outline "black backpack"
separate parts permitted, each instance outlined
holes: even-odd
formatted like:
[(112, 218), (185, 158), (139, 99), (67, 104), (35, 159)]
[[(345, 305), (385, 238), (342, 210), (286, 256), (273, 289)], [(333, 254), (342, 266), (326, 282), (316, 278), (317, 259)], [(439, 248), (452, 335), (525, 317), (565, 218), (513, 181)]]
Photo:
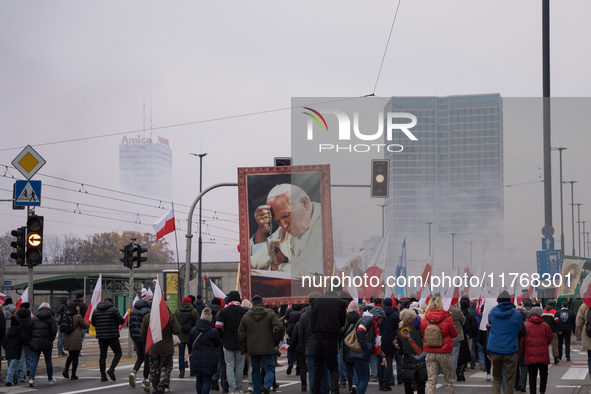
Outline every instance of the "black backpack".
[(64, 314), (61, 318), (59, 324), (59, 331), (63, 333), (70, 333), (74, 331), (73, 320), (71, 316), (67, 314)]
[(181, 327), (181, 332), (184, 333), (189, 333), (191, 330), (193, 326), (193, 320), (192, 315), (190, 311), (181, 311), (179, 318), (179, 323)]

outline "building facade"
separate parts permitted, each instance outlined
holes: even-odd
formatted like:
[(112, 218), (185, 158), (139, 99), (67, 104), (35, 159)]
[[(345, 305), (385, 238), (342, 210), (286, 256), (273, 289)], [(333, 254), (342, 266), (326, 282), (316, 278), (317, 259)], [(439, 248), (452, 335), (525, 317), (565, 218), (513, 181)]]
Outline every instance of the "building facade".
[[(392, 219), (392, 237), (389, 248), (391, 256), (398, 256), (403, 238), (407, 237), (407, 256), (424, 261), (429, 255), (429, 232), (431, 240), (431, 251), (436, 247), (435, 264), (449, 271), (453, 261), (456, 266), (470, 264), (477, 269), (487, 252), (503, 250), (504, 246), (503, 119), (502, 100), (500, 94), (485, 94), (441, 97), (393, 97), (386, 107), (384, 112), (408, 112), (416, 115), (418, 123), (411, 131), (419, 140), (411, 141), (402, 133), (395, 134), (392, 141), (385, 142), (403, 145), (405, 149), (399, 153), (386, 152), (385, 157), (390, 163), (390, 188), (385, 209), (386, 220)], [(401, 119), (400, 124), (409, 120)]]
[(172, 151), (169, 146), (169, 140), (159, 137), (156, 141), (139, 135), (135, 137), (124, 136), (119, 146), (119, 173), (120, 191), (166, 201), (172, 201)]

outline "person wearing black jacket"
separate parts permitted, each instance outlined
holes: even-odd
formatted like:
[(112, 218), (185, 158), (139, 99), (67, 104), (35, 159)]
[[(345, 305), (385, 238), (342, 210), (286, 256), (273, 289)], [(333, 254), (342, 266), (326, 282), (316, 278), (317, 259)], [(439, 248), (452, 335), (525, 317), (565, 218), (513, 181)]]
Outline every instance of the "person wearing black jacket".
[[(30, 332), (31, 313), (30, 309), (30, 302), (23, 302), (20, 306), (16, 313), (16, 318), (19, 322), (21, 330), (25, 335), (29, 336)], [(17, 370), (19, 376), (19, 380), (24, 380), (26, 375), (25, 366), (30, 372), (31, 368), (32, 359), (29, 346), (23, 345), (22, 355), (19, 361)]]
[(222, 339), (222, 349), (226, 366), (226, 374), (230, 393), (240, 392), (242, 381), (244, 360), (245, 356), (241, 353), (238, 341), (238, 330), (242, 317), (248, 312), (247, 308), (241, 306), (240, 294), (236, 291), (231, 291), (228, 295), (228, 305), (217, 313), (215, 327), (219, 332)]
[(144, 316), (150, 313), (153, 295), (145, 293), (141, 299), (136, 302), (131, 310), (129, 320), (129, 329), (131, 333), (131, 337), (134, 343), (137, 357), (132, 373), (129, 376), (129, 383), (131, 387), (135, 387), (137, 373), (144, 362), (143, 379), (143, 387), (149, 389), (150, 383), (148, 379), (149, 375), (149, 355), (145, 352), (146, 342), (146, 337), (141, 335), (140, 331)]
[[(0, 310), (0, 343), (1, 343), (5, 335), (6, 331), (6, 318), (2, 310)], [(1, 362), (0, 364), (0, 372), (1, 370)]]
[(284, 320), (287, 327), (286, 332), (288, 338), (288, 345), (289, 345), (287, 353), (288, 359), (288, 367), (286, 371), (286, 375), (290, 375), (292, 371), (295, 356), (293, 350), (290, 350), (291, 346), (291, 339), (294, 333), (295, 326), (299, 321), (301, 317), (305, 305), (294, 305), (285, 313)]
[(565, 350), (566, 360), (571, 362), (570, 355), (570, 349), (572, 330), (574, 326), (575, 328), (576, 317), (575, 313), (568, 308), (569, 304), (567, 301), (563, 301), (562, 305), (562, 309), (556, 313), (560, 323), (562, 330), (562, 332), (558, 334), (558, 346), (559, 360), (562, 360), (563, 348), (563, 344), (564, 342)]
[[(417, 387), (417, 394), (425, 394), (426, 383), (428, 375), (425, 357), (419, 360), (417, 360), (404, 350), (406, 350), (398, 337), (395, 338), (393, 346), (402, 352), (402, 363), (401, 374), (398, 378), (404, 382), (405, 390), (405, 394), (413, 394), (413, 383), (416, 383)], [(416, 312), (411, 309), (405, 309), (400, 313), (401, 321), (398, 326), (401, 328), (405, 325), (413, 325), (416, 331), (421, 335), (420, 325), (421, 319), (417, 317)]]
[[(222, 393), (229, 393), (229, 388), (227, 379), (226, 374), (226, 365), (224, 359), (223, 347), (218, 348), (218, 367), (216, 373), (213, 374), (211, 388), (212, 390), (219, 391), (220, 385), (221, 382)], [(212, 322), (215, 326), (217, 313), (222, 309), (221, 304), (221, 300), (218, 298), (213, 298), (209, 307), (211, 311), (212, 317)], [(218, 384), (218, 379), (220, 381)], [(199, 301), (199, 295), (198, 298)]]
[[(80, 313), (83, 318), (85, 318), (88, 308), (87, 304), (84, 302), (85, 296), (83, 292), (78, 292), (76, 295), (76, 300), (77, 298), (80, 302), (79, 307), (80, 305)], [(83, 339), (83, 341), (86, 334), (87, 334), (89, 330), (87, 329), (82, 329), (82, 333)]]
[[(70, 303), (69, 297), (66, 296), (61, 298), (59, 307), (57, 309), (55, 315), (56, 319), (56, 323), (59, 327), (60, 320), (66, 313), (68, 307)], [(58, 340), (57, 344), (58, 356), (65, 356), (63, 345), (63, 333), (60, 331), (58, 334)]]
[(392, 307), (392, 301), (389, 297), (383, 300), (383, 309), (386, 315), (386, 317), (379, 327), (382, 337), (382, 351), (385, 353), (387, 362), (386, 367), (378, 363), (378, 368), (379, 390), (384, 391), (391, 391), (390, 383), (392, 376), (394, 355), (397, 351), (393, 344), (400, 321), (398, 314), (394, 313), (394, 309)]
[(466, 297), (460, 301), (461, 310), (466, 320), (464, 327), (465, 338), (467, 338), (468, 348), (470, 355), (470, 369), (474, 369), (476, 361), (474, 351), (473, 353), (474, 340), (476, 337), (478, 329), (475, 316), (471, 313), (471, 301)]
[(299, 328), (300, 322), (298, 321), (295, 325), (291, 339), (289, 349), (293, 352), (294, 358), (296, 362), (296, 374), (300, 376), (301, 382), (301, 391), (303, 392), (307, 391), (307, 369), (305, 353), (305, 342), (302, 340), (300, 340), (299, 333)]
[(554, 363), (556, 366), (559, 362), (558, 341), (558, 335), (562, 333), (561, 323), (556, 310), (554, 308), (556, 304), (555, 299), (549, 299), (543, 311), (542, 318), (550, 327), (553, 334), (552, 349), (554, 359)]
[[(315, 368), (314, 347), (314, 337), (312, 333), (312, 306), (304, 307), (303, 313), (300, 319), (300, 323), (298, 329), (299, 341), (304, 342), (306, 362), (308, 372), (310, 392), (312, 393), (314, 389), (314, 372)], [(322, 394), (328, 394), (330, 389), (329, 374), (325, 366), (323, 366), (323, 376), (321, 382), (320, 381)], [(320, 292), (314, 291), (308, 297), (308, 303), (310, 304), (317, 298), (321, 296)]]
[(17, 372), (18, 361), (19, 361), (22, 355), (22, 347), (29, 345), (29, 339), (20, 329), (20, 325), (17, 319), (13, 316), (11, 319), (11, 326), (2, 341), (2, 345), (5, 350), (5, 354), (8, 366), (5, 385), (10, 386), (17, 383), (19, 379)]
[(49, 304), (44, 302), (40, 306), (36, 314), (31, 321), (29, 335), (30, 340), (29, 345), (31, 352), (31, 364), (29, 386), (34, 388), (35, 384), (35, 376), (41, 353), (43, 353), (44, 357), (49, 384), (52, 385), (57, 382), (53, 377), (52, 349), (57, 333), (57, 327), (54, 316)]
[[(111, 298), (105, 298), (105, 300), (99, 303), (93, 313), (91, 320), (96, 332), (96, 337), (98, 340), (100, 352), (99, 361), (99, 366), (102, 382), (108, 381), (107, 374), (114, 382), (116, 379), (114, 371), (122, 356), (121, 346), (119, 339), (120, 335), (119, 326), (124, 324), (124, 319), (115, 307)], [(114, 358), (108, 371), (106, 371), (106, 362), (108, 347), (114, 352)]]
[(212, 323), (212, 314), (210, 308), (203, 308), (201, 315), (201, 319), (198, 320), (197, 325), (192, 328), (189, 334), (188, 343), (188, 351), (190, 359), (191, 373), (195, 375), (196, 379), (197, 394), (209, 394), (213, 374), (216, 372), (217, 366), (216, 358), (219, 353), (217, 348), (221, 347), (222, 344), (219, 336), (219, 332), (215, 329)]
[[(357, 323), (361, 318), (360, 311), (359, 307), (356, 301), (351, 301), (348, 307), (348, 311), (346, 315), (346, 323), (343, 338), (344, 338), (353, 330), (354, 330)], [(343, 362), (345, 363), (346, 373), (349, 391), (351, 391), (353, 386), (358, 386), (358, 379), (355, 379), (356, 375), (355, 374), (353, 362), (348, 358), (347, 349), (344, 345), (342, 349), (342, 354)]]
[[(331, 394), (339, 394), (338, 355), (338, 336), (342, 334), (341, 328), (345, 326), (347, 302), (340, 298), (335, 291), (328, 291), (322, 296), (314, 300), (311, 305), (311, 323), (312, 333), (314, 337), (314, 380), (318, 381), (322, 378), (325, 363), (330, 375), (330, 386)], [(313, 394), (321, 394), (321, 386), (316, 384), (313, 388)]]

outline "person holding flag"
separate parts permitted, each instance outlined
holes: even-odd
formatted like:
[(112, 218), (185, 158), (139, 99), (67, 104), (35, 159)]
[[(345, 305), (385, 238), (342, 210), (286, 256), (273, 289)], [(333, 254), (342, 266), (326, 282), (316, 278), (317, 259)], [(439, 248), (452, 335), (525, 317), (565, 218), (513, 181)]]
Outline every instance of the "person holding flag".
[(149, 356), (146, 352), (146, 336), (140, 333), (144, 316), (149, 315), (153, 297), (152, 294), (145, 291), (143, 291), (141, 295), (141, 299), (137, 300), (131, 310), (129, 320), (129, 329), (131, 332), (131, 337), (135, 345), (135, 347), (137, 358), (131, 374), (129, 376), (129, 383), (131, 387), (135, 387), (136, 379), (136, 375), (143, 362), (144, 364), (143, 377), (143, 383), (142, 387), (149, 390), (150, 384), (148, 379), (149, 375)]
[(160, 286), (159, 280), (157, 280), (155, 288), (151, 312), (144, 316), (141, 327), (140, 334), (146, 337), (146, 352), (149, 354), (150, 376), (152, 386), (156, 394), (162, 394), (170, 391), (169, 387), (170, 383), (170, 376), (173, 366), (174, 347), (173, 336), (181, 333), (181, 327), (174, 314), (170, 312), (164, 299), (162, 290)]

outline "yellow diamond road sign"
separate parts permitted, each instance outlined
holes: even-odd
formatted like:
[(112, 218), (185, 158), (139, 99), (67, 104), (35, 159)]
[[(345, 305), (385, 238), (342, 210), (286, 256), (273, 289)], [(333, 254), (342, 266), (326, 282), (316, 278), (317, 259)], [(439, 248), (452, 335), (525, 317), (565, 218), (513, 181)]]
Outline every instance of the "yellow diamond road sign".
[(12, 162), (12, 165), (27, 179), (31, 179), (46, 162), (30, 145), (27, 145)]

